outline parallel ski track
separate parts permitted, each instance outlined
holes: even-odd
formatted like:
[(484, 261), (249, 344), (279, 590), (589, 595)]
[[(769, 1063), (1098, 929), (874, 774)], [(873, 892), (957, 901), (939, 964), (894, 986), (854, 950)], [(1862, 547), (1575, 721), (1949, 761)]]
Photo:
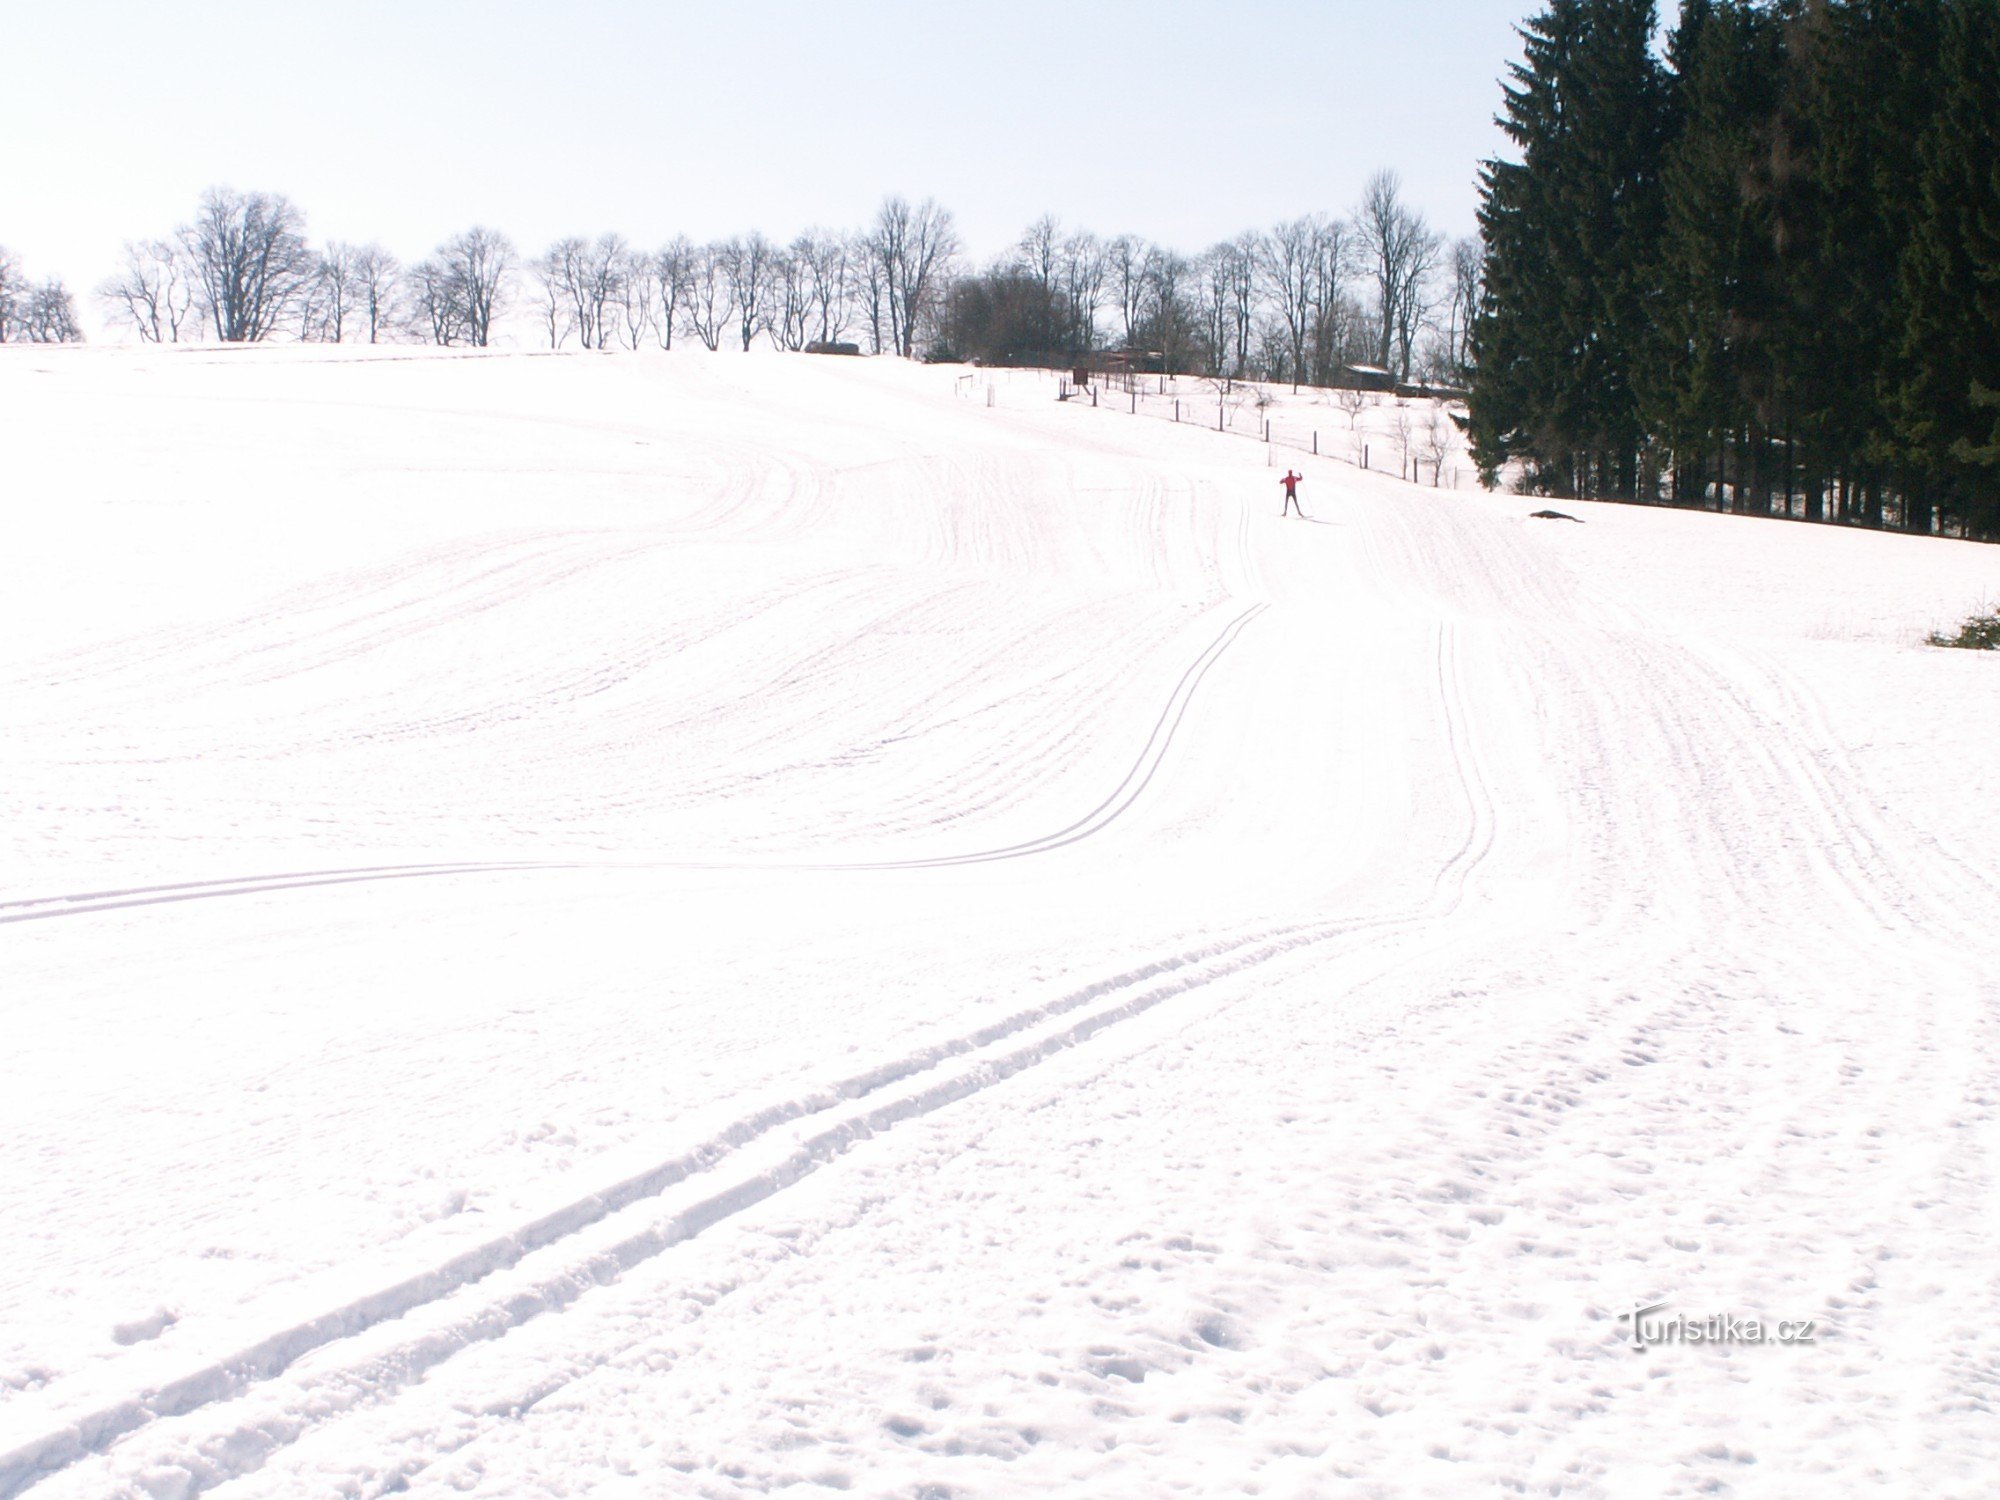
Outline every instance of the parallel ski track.
[[(1445, 740), (1464, 802), (1467, 832), (1422, 901), (1400, 910), (1264, 928), (1146, 963), (973, 1030), (744, 1116), (698, 1145), (426, 1269), (106, 1402), (66, 1414), (0, 1452), (0, 1500), (18, 1495), (158, 1421), (184, 1417), (262, 1391), (304, 1357), (322, 1350), (296, 1388), (281, 1395), (286, 1443), (358, 1404), (380, 1404), (458, 1352), (574, 1302), (577, 1298), (806, 1179), (875, 1135), (975, 1096), (1159, 1005), (1276, 960), (1347, 938), (1385, 934), (1448, 920), (1460, 906), (1469, 880), (1494, 848), (1495, 814), (1466, 711), (1454, 627), (1438, 627), (1435, 655), (1440, 708), (1451, 726)], [(1127, 808), (1149, 782), (1201, 677), (1264, 606), (1240, 613), (1185, 672), (1131, 773), (1091, 814), (1041, 840), (963, 857), (958, 861), (1018, 857), (1088, 836)], [(260, 1468), (276, 1450), (267, 1399), (257, 1420), (199, 1440), (200, 1454), (175, 1444), (199, 1494)], [(387, 1335), (346, 1363), (332, 1355), (373, 1329)], [(772, 1133), (802, 1119), (824, 1122), (789, 1145)], [(391, 878), (382, 872), (355, 871), (332, 879)], [(201, 891), (142, 900), (197, 899)], [(442, 866), (405, 875), (460, 873)], [(671, 1206), (654, 1202), (680, 1187)]]
[(83, 915), (131, 908), (358, 883), (456, 876), (581, 869), (746, 869), (832, 872), (940, 868), (1018, 858), (1062, 848), (1102, 831), (1129, 809), (1156, 776), (1202, 680), (1249, 624), (1270, 606), (1258, 602), (1236, 615), (1185, 670), (1162, 709), (1134, 763), (1110, 793), (1092, 810), (1059, 830), (1019, 843), (949, 855), (901, 860), (777, 862), (688, 859), (621, 861), (473, 861), (310, 870), (24, 898), (0, 901), (0, 925)]

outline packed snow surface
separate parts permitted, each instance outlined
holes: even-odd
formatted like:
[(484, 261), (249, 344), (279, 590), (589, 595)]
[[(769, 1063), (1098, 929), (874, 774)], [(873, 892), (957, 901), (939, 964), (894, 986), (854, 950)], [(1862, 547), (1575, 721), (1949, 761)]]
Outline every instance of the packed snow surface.
[[(782, 356), (463, 356), (415, 351), (42, 350), (0, 349), (0, 1020), (0, 1496), (883, 1496), (1989, 1494), (2000, 1481), (1999, 1055), (2000, 659), (1920, 643), (2000, 595), (2000, 553), (1951, 542), (1566, 502), (1583, 525), (1529, 519), (1540, 502), (1371, 473), (1215, 423), (1163, 420), (1160, 400), (1056, 401), (1057, 378)], [(1634, 1341), (1632, 1311), (1651, 1319), (1739, 1319), (1737, 1342)], [(1324, 418), (1351, 438), (1396, 424), (1389, 406)], [(1300, 468), (1309, 520), (1278, 517), (1284, 465)]]

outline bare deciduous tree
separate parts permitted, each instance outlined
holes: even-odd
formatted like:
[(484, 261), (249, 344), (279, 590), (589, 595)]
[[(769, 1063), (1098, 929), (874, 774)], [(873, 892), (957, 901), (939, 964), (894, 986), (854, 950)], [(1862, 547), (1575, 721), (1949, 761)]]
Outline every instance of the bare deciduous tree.
[(1214, 245), (1200, 257), (1196, 266), (1199, 287), (1200, 337), (1210, 369), (1219, 372), (1228, 370), (1233, 320), (1232, 278), (1235, 246), (1227, 242)]
[(1258, 268), (1261, 252), (1261, 235), (1248, 231), (1231, 242), (1232, 254), (1227, 263), (1227, 281), (1229, 301), (1229, 344), (1221, 367), (1234, 377), (1241, 378), (1251, 371), (1252, 336), (1258, 305)]
[(572, 285), (579, 341), (586, 349), (605, 349), (611, 336), (610, 318), (621, 294), (619, 283), (627, 248), (622, 236), (604, 233), (587, 246), (578, 262)]
[(476, 226), (446, 241), (437, 251), (437, 260), (444, 270), (450, 295), (455, 299), (464, 341), (475, 347), (488, 347), (495, 321), (510, 294), (515, 263), (514, 246), (506, 236), (488, 228)]
[(408, 298), (408, 324), (413, 335), (441, 346), (455, 345), (465, 340), (464, 307), (452, 270), (442, 257), (432, 257), (419, 262), (410, 269), (407, 280)]
[(1213, 246), (1201, 259), (1204, 339), (1212, 351), (1214, 372), (1241, 379), (1248, 373), (1251, 359), (1251, 336), (1257, 305), (1258, 276), (1262, 246), (1261, 236), (1249, 234)]
[(603, 234), (593, 242), (576, 236), (558, 240), (534, 264), (538, 288), (538, 302), (552, 349), (559, 346), (574, 332), (582, 349), (606, 349), (613, 334), (612, 320), (624, 293), (621, 285), (628, 254), (624, 240), (616, 234)]
[(792, 253), (805, 267), (811, 304), (816, 326), (813, 339), (824, 344), (838, 341), (845, 332), (851, 313), (851, 282), (852, 258), (848, 241), (842, 236), (817, 229), (805, 231), (793, 245)]
[(323, 289), (317, 273), (304, 281), (290, 303), (290, 312), (296, 321), (295, 336), (300, 343), (329, 341), (323, 314)]
[(1396, 307), (1395, 326), (1399, 373), (1407, 379), (1414, 361), (1417, 336), (1428, 319), (1430, 308), (1429, 291), (1442, 243), (1441, 236), (1426, 230), (1415, 243), (1415, 252)]
[(792, 351), (803, 350), (811, 335), (813, 307), (812, 276), (809, 245), (802, 235), (792, 246), (776, 255), (774, 262), (769, 323), (773, 340), (779, 348)]
[(1134, 330), (1141, 317), (1146, 295), (1145, 274), (1147, 246), (1135, 236), (1127, 234), (1112, 239), (1106, 247), (1106, 274), (1116, 298), (1121, 321), (1121, 339), (1128, 348), (1132, 343)]
[(1322, 310), (1316, 326), (1312, 349), (1312, 370), (1315, 383), (1324, 385), (1336, 382), (1345, 366), (1364, 358), (1368, 347), (1368, 327), (1364, 310), (1352, 296), (1335, 295)]
[(1401, 202), (1399, 176), (1385, 169), (1370, 177), (1356, 212), (1356, 232), (1376, 288), (1375, 362), (1405, 378), (1408, 374), (1416, 330), (1423, 316), (1425, 282), (1437, 258), (1442, 238), (1428, 228), (1422, 216)]
[(122, 264), (118, 272), (99, 287), (97, 295), (108, 307), (113, 320), (133, 326), (143, 341), (155, 343), (179, 343), (184, 327), (192, 335), (196, 329), (192, 319), (196, 293), (185, 258), (175, 243), (163, 239), (125, 244)]
[(856, 236), (850, 247), (850, 260), (854, 270), (854, 289), (860, 303), (860, 315), (866, 321), (870, 338), (870, 353), (881, 354), (887, 346), (883, 332), (889, 323), (886, 267), (875, 253), (872, 235), (863, 233)]
[(0, 246), (0, 343), (13, 338), (21, 302), (27, 291), (17, 259), (11, 252)]
[(355, 252), (352, 266), (356, 298), (356, 316), (365, 320), (367, 343), (374, 344), (392, 327), (400, 289), (401, 268), (395, 257), (379, 246), (371, 243)]
[(673, 339), (690, 286), (697, 252), (685, 236), (678, 236), (652, 255), (656, 304), (654, 324), (662, 349), (671, 349)]
[(1484, 248), (1477, 237), (1466, 236), (1453, 242), (1448, 263), (1450, 279), (1446, 344), (1454, 380), (1464, 380), (1472, 365), (1471, 326), (1477, 313), (1483, 288)]
[(1391, 429), (1398, 440), (1401, 458), (1400, 477), (1409, 477), (1412, 440), (1416, 428), (1411, 411), (1405, 399), (1397, 399), (1391, 420)]
[(1059, 274), (1062, 264), (1063, 237), (1060, 222), (1052, 215), (1044, 215), (1029, 226), (1016, 246), (1011, 262), (1015, 269), (1031, 278), (1052, 301), (1060, 292)]
[(1149, 346), (1159, 351), (1164, 371), (1171, 373), (1185, 368), (1188, 347), (1199, 323), (1189, 306), (1186, 289), (1192, 273), (1191, 263), (1174, 252), (1154, 246), (1147, 251), (1143, 272), (1144, 308), (1140, 330)]
[(1105, 247), (1087, 230), (1066, 234), (1058, 218), (1046, 214), (1028, 227), (1000, 269), (1037, 290), (1038, 305), (1054, 315), (1048, 320), (1052, 333), (1048, 348), (1089, 349), (1095, 347), (1097, 317), (1103, 302), (1107, 262)]
[(756, 334), (766, 328), (777, 260), (777, 250), (762, 233), (754, 232), (748, 236), (734, 237), (719, 246), (720, 263), (734, 311), (743, 350), (748, 351)]
[(575, 273), (574, 269), (583, 252), (583, 241), (572, 237), (558, 241), (532, 263), (535, 290), (534, 299), (550, 349), (560, 348), (573, 329), (573, 306), (570, 289)]
[(201, 306), (219, 340), (234, 343), (259, 341), (270, 336), (285, 320), (317, 268), (303, 235), (303, 214), (280, 194), (242, 193), (219, 186), (206, 191), (193, 221), (176, 232), (191, 267)]
[(628, 249), (623, 254), (617, 271), (618, 331), (626, 347), (635, 351), (642, 347), (652, 326), (654, 304), (657, 296), (655, 284), (658, 273), (654, 257), (646, 252)]
[(1452, 452), (1452, 429), (1450, 419), (1442, 404), (1433, 402), (1422, 431), (1418, 456), (1421, 462), (1429, 463), (1433, 470), (1433, 488), (1441, 485), (1442, 465)]
[(734, 310), (723, 247), (710, 243), (698, 248), (691, 255), (684, 297), (686, 330), (712, 352), (718, 349), (721, 337)]
[(26, 288), (25, 294), (16, 298), (14, 320), (16, 338), (29, 343), (82, 343), (84, 335), (77, 317), (73, 297), (60, 278), (50, 278)]
[(1069, 320), (1084, 350), (1095, 349), (1097, 340), (1097, 318), (1102, 305), (1106, 275), (1106, 250), (1095, 235), (1087, 231), (1081, 231), (1066, 238), (1062, 247), (1062, 293), (1067, 303)]
[(305, 341), (343, 342), (349, 321), (363, 295), (357, 274), (358, 250), (344, 243), (332, 241), (319, 257), (315, 273), (302, 293), (300, 337)]
[(882, 270), (882, 289), (893, 349), (904, 357), (914, 357), (920, 324), (931, 314), (950, 262), (960, 247), (950, 213), (929, 199), (914, 207), (901, 197), (893, 196), (884, 201), (867, 241), (869, 253)]
[(1262, 280), (1286, 336), (1289, 376), (1295, 387), (1303, 381), (1328, 378), (1333, 352), (1328, 338), (1351, 258), (1348, 228), (1339, 221), (1317, 214), (1282, 223), (1260, 239)]

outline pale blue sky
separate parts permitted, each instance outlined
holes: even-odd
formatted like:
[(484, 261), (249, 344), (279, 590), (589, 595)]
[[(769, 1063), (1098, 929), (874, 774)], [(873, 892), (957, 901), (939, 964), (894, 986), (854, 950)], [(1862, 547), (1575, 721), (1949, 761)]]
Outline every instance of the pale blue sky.
[(499, 227), (532, 252), (560, 234), (618, 230), (638, 242), (859, 225), (887, 192), (934, 196), (954, 212), (968, 248), (982, 258), (1004, 249), (1041, 212), (1107, 234), (1131, 231), (1187, 251), (1309, 210), (1345, 211), (1376, 167), (1400, 170), (1409, 198), (1449, 233), (1472, 231), (1476, 160), (1500, 149), (1497, 78), (1519, 49), (1513, 26), (1541, 7), (1529, 0), (994, 0), (982, 5), (892, 0), (694, 4), (632, 0), (346, 0), (6, 0), (9, 72), (0, 94), (0, 237), (35, 275), (60, 274), (82, 291), (108, 273), (122, 240), (166, 233), (210, 183), (284, 192), (305, 210), (313, 237), (376, 240), (408, 258), (475, 221)]

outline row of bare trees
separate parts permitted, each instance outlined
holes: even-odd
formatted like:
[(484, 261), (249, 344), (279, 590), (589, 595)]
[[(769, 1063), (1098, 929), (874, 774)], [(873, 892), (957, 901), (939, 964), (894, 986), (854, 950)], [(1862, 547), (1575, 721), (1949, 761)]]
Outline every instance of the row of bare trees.
[(680, 236), (656, 251), (635, 247), (617, 234), (560, 239), (532, 264), (533, 300), (541, 330), (552, 348), (574, 343), (584, 349), (672, 347), (676, 337), (694, 338), (711, 351), (736, 340), (746, 349), (761, 333), (779, 348), (797, 350), (814, 341), (834, 341), (847, 330), (853, 298), (851, 245), (846, 238), (812, 230), (781, 249), (759, 233), (699, 246)]
[(514, 269), (515, 253), (504, 235), (477, 226), (444, 242), (431, 257), (407, 268), (377, 245), (355, 246), (335, 241), (317, 249), (306, 240), (303, 213), (282, 195), (214, 188), (203, 195), (195, 217), (167, 237), (127, 243), (118, 271), (97, 290), (113, 317), (152, 343), (174, 343), (206, 337), (235, 344), (288, 336), (304, 341), (376, 341), (412, 337), (442, 344), (487, 345)]
[(886, 200), (870, 228), (850, 234), (811, 230), (782, 247), (758, 233), (697, 246), (682, 236), (655, 251), (634, 246), (617, 234), (563, 238), (525, 265), (506, 236), (478, 226), (446, 241), (429, 257), (406, 267), (378, 245), (309, 244), (301, 211), (281, 195), (216, 188), (204, 194), (195, 217), (167, 237), (127, 243), (119, 271), (98, 289), (112, 317), (149, 342), (255, 342), (280, 337), (323, 342), (405, 340), (484, 347), (523, 292), (550, 347), (671, 347), (677, 335), (716, 349), (731, 341), (747, 349), (759, 336), (786, 350), (837, 342), (862, 329), (876, 352), (917, 353), (959, 245), (950, 214), (932, 201)]
[(533, 299), (540, 327), (551, 347), (638, 348), (651, 343), (670, 349), (676, 337), (692, 338), (711, 351), (728, 342), (747, 350), (759, 336), (787, 351), (843, 342), (851, 332), (864, 332), (872, 350), (912, 356), (924, 337), (959, 244), (949, 213), (930, 201), (916, 205), (892, 196), (869, 228), (849, 235), (815, 228), (780, 246), (759, 232), (698, 245), (681, 236), (656, 251), (635, 247), (616, 234), (560, 239), (532, 263)]
[(712, 350), (764, 340), (783, 350), (849, 342), (908, 357), (925, 351), (996, 360), (1065, 356), (1111, 345), (1145, 352), (1167, 370), (1333, 384), (1346, 366), (1375, 365), (1399, 377), (1459, 381), (1469, 367), (1466, 333), (1479, 292), (1480, 255), (1475, 242), (1448, 243), (1404, 202), (1394, 173), (1379, 172), (1348, 216), (1313, 214), (1238, 236), (1191, 257), (1127, 234), (1106, 239), (1041, 218), (997, 264), (967, 275), (951, 214), (934, 202), (887, 198), (867, 227), (847, 233), (813, 228), (782, 244), (755, 232), (699, 245), (682, 236), (653, 249), (612, 233), (566, 237), (524, 260), (504, 234), (477, 227), (446, 240), (427, 258), (406, 266), (378, 245), (310, 244), (300, 210), (281, 195), (210, 189), (192, 220), (166, 237), (127, 244), (120, 271), (98, 290), (111, 313), (147, 341), (411, 341), (485, 347), (506, 317), (529, 318), (551, 348), (671, 348), (678, 337)]
[(22, 271), (15, 255), (0, 246), (0, 342), (57, 343), (81, 341), (83, 334), (77, 319), (73, 298), (59, 277), (32, 282)]
[(1328, 384), (1354, 365), (1373, 365), (1398, 377), (1457, 383), (1470, 367), (1466, 334), (1479, 294), (1481, 255), (1476, 240), (1448, 242), (1402, 199), (1398, 178), (1387, 171), (1375, 174), (1350, 215), (1312, 214), (1226, 240), (1193, 257), (1125, 235), (1104, 241), (1086, 231), (1068, 232), (1051, 216), (1032, 224), (1013, 251), (984, 272), (955, 284), (945, 325), (945, 341), (961, 355), (994, 360), (1043, 359), (1112, 343), (1145, 352), (1167, 370)]

